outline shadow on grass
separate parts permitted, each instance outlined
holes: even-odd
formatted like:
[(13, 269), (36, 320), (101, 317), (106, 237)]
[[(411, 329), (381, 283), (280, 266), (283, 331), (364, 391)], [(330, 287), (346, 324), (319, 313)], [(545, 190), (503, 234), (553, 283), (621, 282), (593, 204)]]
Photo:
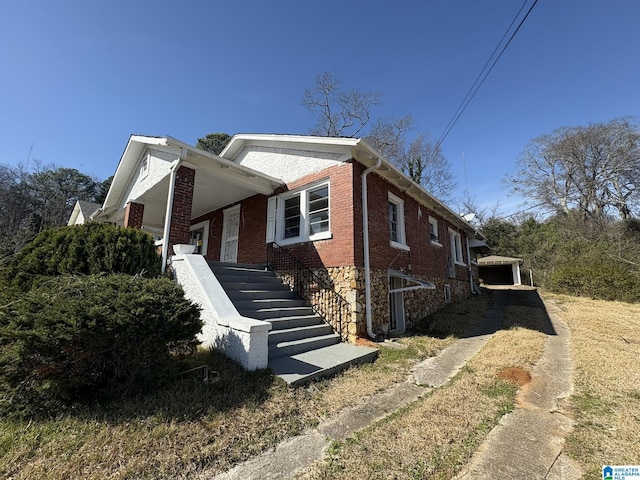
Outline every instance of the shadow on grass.
[(491, 334), (501, 329), (508, 329), (518, 327), (539, 331), (548, 335), (556, 335), (548, 313), (536, 289), (520, 288), (516, 287), (510, 288), (505, 287), (495, 288), (482, 288), (482, 294), (448, 306), (441, 310), (421, 320), (416, 326), (411, 333), (424, 334), (437, 338), (453, 337), (458, 338), (465, 338)]
[(213, 350), (202, 350), (182, 360), (177, 369), (184, 371), (207, 364), (211, 373), (210, 377), (216, 378), (215, 382), (205, 383), (201, 370), (175, 376), (174, 379), (153, 389), (116, 399), (88, 405), (80, 405), (66, 412), (87, 419), (94, 418), (104, 422), (115, 424), (152, 417), (159, 418), (165, 421), (194, 421), (244, 408), (257, 408), (278, 392), (287, 389), (286, 384), (268, 370), (246, 371), (238, 364), (227, 358), (220, 352)]

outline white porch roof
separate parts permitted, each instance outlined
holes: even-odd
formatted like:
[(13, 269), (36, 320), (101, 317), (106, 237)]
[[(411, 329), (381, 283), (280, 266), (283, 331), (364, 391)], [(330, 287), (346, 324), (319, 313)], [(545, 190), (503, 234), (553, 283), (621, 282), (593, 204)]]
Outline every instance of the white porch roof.
[[(119, 162), (112, 184), (101, 210), (93, 218), (122, 224), (124, 219), (125, 207), (128, 202), (137, 202), (145, 205), (144, 218), (144, 226), (151, 229), (162, 229), (166, 210), (171, 170), (178, 163), (196, 171), (192, 209), (192, 219), (213, 210), (229, 205), (256, 194), (270, 195), (283, 182), (269, 176), (179, 141), (171, 137), (155, 137), (132, 135)], [(175, 156), (175, 161), (169, 165), (150, 187), (132, 196), (132, 186), (136, 183), (141, 159), (149, 147)]]

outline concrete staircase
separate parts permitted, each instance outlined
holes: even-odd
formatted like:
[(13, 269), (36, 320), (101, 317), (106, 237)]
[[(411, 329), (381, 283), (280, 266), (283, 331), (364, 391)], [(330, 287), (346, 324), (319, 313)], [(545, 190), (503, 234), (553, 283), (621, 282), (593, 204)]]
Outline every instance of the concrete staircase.
[(247, 317), (265, 321), (272, 323), (272, 329), (269, 333), (269, 368), (276, 374), (292, 385), (302, 384), (316, 378), (333, 374), (351, 365), (375, 361), (378, 353), (376, 349), (361, 347), (342, 342), (339, 334), (317, 314), (271, 271), (267, 270), (265, 266), (233, 263), (209, 262), (211, 269), (240, 314)]

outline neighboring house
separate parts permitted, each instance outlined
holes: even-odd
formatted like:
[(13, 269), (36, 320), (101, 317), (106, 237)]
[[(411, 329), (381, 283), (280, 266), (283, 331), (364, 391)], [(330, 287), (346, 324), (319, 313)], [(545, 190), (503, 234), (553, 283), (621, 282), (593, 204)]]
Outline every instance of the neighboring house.
[(75, 205), (67, 225), (77, 225), (87, 223), (90, 219), (91, 215), (99, 210), (101, 206), (100, 204), (88, 202), (86, 201), (78, 200)]
[(484, 257), (478, 259), (479, 269), (479, 277), (484, 284), (493, 285), (521, 285), (521, 280), (520, 265), (524, 259), (492, 255)]
[[(316, 275), (303, 281), (298, 273), (280, 275), (311, 301), (320, 301), (328, 284), (346, 303), (347, 314), (340, 323), (326, 318), (352, 344), (360, 337), (375, 339), (400, 334), (428, 314), (471, 293), (478, 278), (470, 241), (479, 236), (470, 224), (380, 156), (362, 139), (280, 135), (235, 135), (219, 157), (169, 137), (130, 136), (105, 201), (93, 219), (149, 230), (160, 240), (163, 265), (173, 265), (180, 281), (183, 257), (195, 260), (193, 255), (170, 257), (175, 244), (192, 244), (206, 261), (269, 265), (280, 273), (299, 261)], [(209, 297), (208, 309), (239, 313), (221, 299)], [(242, 315), (245, 330), (261, 330)], [(215, 333), (205, 342), (221, 344), (220, 333)], [(199, 275), (204, 268), (201, 261), (188, 271)], [(207, 285), (219, 285), (217, 280), (209, 279)], [(225, 343), (232, 337), (223, 333)], [(334, 312), (346, 308), (333, 306)], [(218, 318), (218, 326), (227, 322)], [(212, 316), (225, 316), (219, 311)]]

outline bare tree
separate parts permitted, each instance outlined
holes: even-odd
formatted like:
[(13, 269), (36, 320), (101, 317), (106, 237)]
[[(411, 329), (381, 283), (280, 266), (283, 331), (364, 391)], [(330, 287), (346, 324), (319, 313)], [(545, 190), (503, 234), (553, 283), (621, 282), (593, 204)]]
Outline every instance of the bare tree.
[(374, 92), (362, 92), (353, 89), (345, 90), (334, 74), (326, 71), (316, 76), (313, 88), (304, 90), (302, 103), (316, 118), (316, 124), (311, 134), (335, 137), (342, 136), (353, 137), (359, 134), (371, 119), (371, 109), (379, 104), (379, 94)]
[(404, 154), (406, 149), (406, 138), (409, 133), (414, 127), (414, 122), (411, 115), (407, 115), (399, 119), (393, 118), (376, 120), (365, 139), (377, 151), (386, 159), (393, 162), (397, 162)]
[(514, 192), (521, 194), (531, 201), (545, 205), (550, 211), (567, 214), (577, 210), (583, 218), (589, 218), (597, 221), (614, 212), (625, 220), (633, 217), (633, 213), (640, 203), (640, 130), (628, 119), (617, 119), (607, 123), (591, 124), (585, 127), (565, 127), (535, 139), (528, 145), (518, 162), (520, 168), (516, 175), (508, 179)]
[[(455, 185), (450, 167), (440, 148), (425, 134), (419, 134), (409, 141), (407, 137), (415, 124), (410, 114), (400, 118), (377, 119), (372, 125), (368, 134), (363, 135), (366, 141), (387, 160), (394, 164), (415, 181), (435, 196), (445, 201), (451, 200)], [(364, 128), (372, 121), (371, 109), (379, 104), (380, 96), (376, 93), (364, 93), (353, 89), (345, 90), (333, 73), (325, 72), (316, 76), (313, 88), (304, 90), (302, 104), (316, 116), (316, 124), (311, 133), (326, 136), (347, 136), (352, 137), (364, 133)]]
[(418, 134), (411, 142), (407, 143), (407, 137), (413, 126), (413, 119), (410, 114), (398, 119), (377, 119), (366, 139), (385, 158), (393, 163), (407, 175), (435, 196), (444, 201), (449, 201), (453, 198), (451, 194), (455, 186), (449, 163), (442, 153), (441, 149), (424, 133)]

